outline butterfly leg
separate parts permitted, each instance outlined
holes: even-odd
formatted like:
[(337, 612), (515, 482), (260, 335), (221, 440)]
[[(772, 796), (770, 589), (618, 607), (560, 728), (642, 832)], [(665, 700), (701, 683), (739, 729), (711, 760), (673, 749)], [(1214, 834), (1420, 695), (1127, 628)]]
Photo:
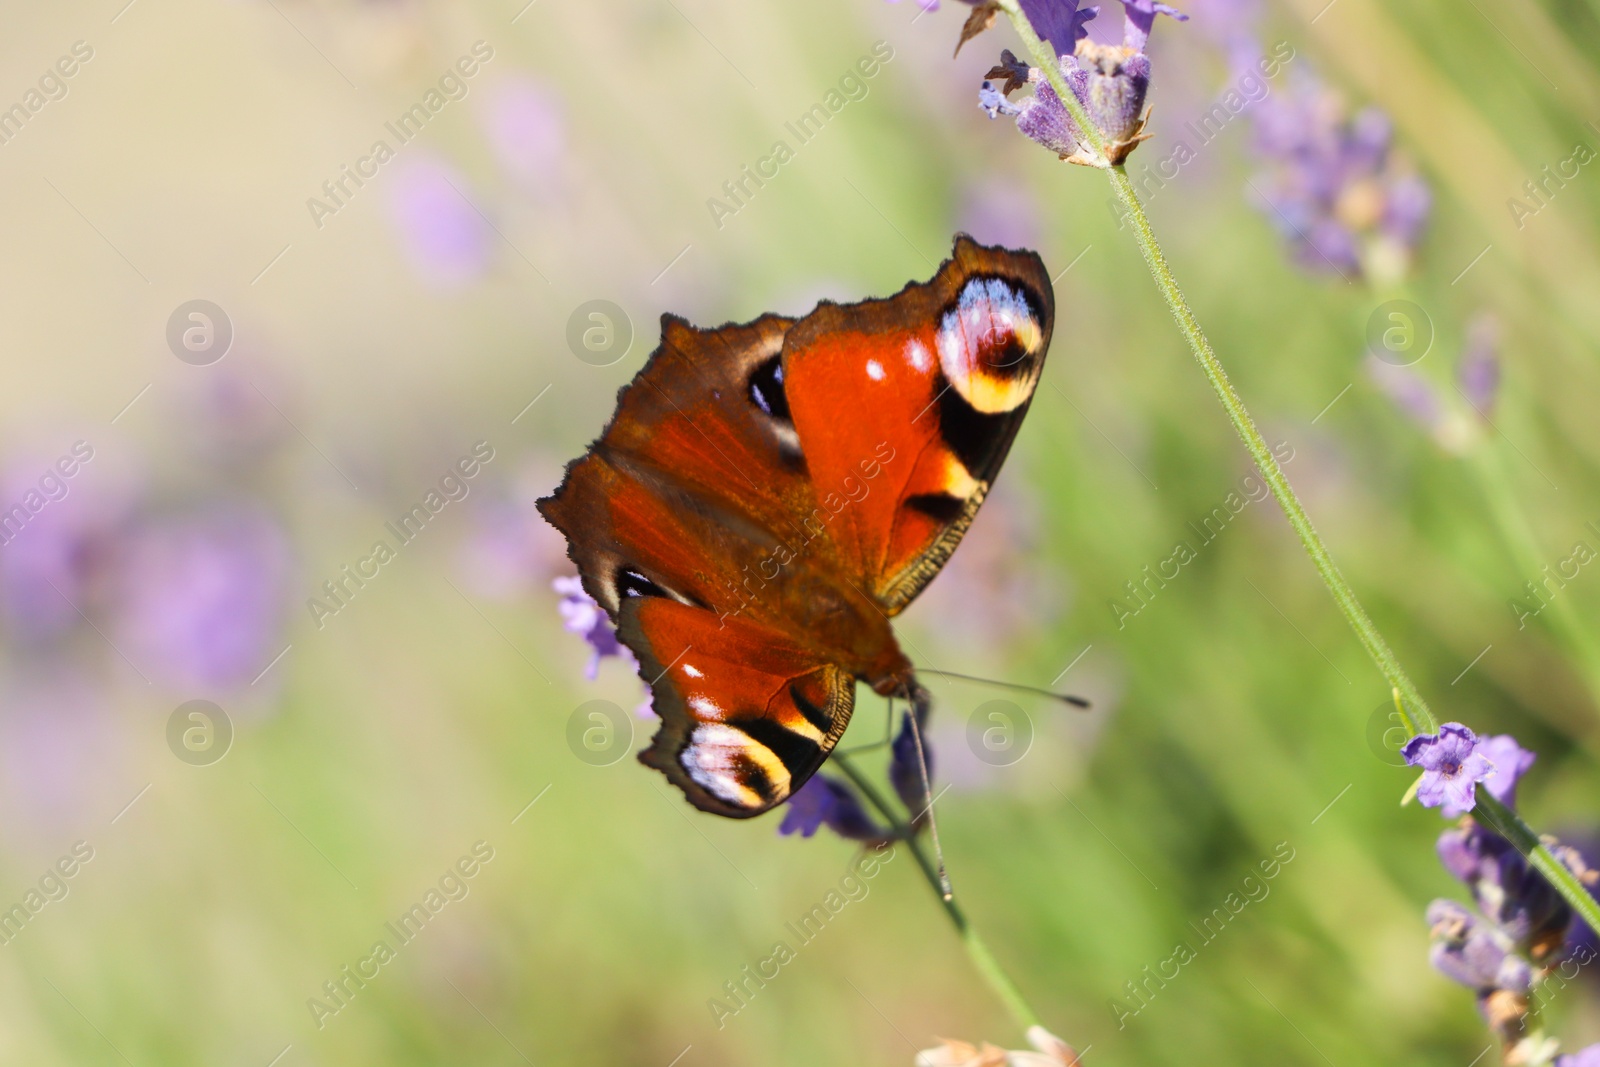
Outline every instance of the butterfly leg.
[(913, 680), (909, 686), (912, 709), (907, 718), (914, 743), (923, 789), (925, 808), (913, 818), (912, 825), (916, 826), (926, 817), (937, 866), (938, 879), (943, 897), (947, 901), (953, 899), (953, 892), (944, 861), (934, 810), (935, 798), (932, 793), (929, 767), (922, 732), (922, 722), (927, 716), (931, 706), (931, 695)]

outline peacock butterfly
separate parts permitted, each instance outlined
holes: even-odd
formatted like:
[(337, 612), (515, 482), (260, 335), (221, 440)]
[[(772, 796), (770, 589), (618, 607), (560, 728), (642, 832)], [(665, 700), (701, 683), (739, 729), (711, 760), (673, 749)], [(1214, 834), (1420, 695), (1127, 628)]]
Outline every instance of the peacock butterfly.
[(753, 817), (784, 801), (817, 771), (849, 724), (857, 678), (882, 695), (927, 701), (889, 625), (940, 570), (969, 526), (1009, 450), (1039, 380), (1053, 327), (1053, 287), (1037, 253), (980, 246), (963, 233), (933, 278), (889, 297), (845, 305), (825, 301), (800, 319), (767, 314), (750, 323), (703, 330), (665, 314), (660, 345), (619, 398), (613, 420), (538, 509), (566, 537), (585, 590), (606, 610), (650, 688), (661, 727), (639, 760), (663, 773), (701, 810), (731, 817)]

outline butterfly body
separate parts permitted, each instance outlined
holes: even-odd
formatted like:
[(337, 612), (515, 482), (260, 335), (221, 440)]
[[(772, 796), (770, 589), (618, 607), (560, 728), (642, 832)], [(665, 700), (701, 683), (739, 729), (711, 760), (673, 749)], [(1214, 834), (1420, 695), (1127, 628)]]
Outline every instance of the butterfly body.
[(930, 283), (914, 283), (889, 299), (823, 305), (800, 319), (769, 315), (747, 324), (700, 331), (666, 315), (661, 346), (619, 398), (615, 418), (540, 510), (566, 537), (587, 591), (602, 605), (637, 658), (663, 726), (640, 760), (666, 774), (700, 809), (738, 818), (760, 814), (788, 797), (820, 766), (848, 724), (858, 678), (884, 696), (919, 694), (913, 666), (896, 641), (890, 622), (937, 573), (965, 532), (1009, 449), (1041, 371), (1054, 319), (1049, 277), (1034, 253), (985, 248), (964, 237)]

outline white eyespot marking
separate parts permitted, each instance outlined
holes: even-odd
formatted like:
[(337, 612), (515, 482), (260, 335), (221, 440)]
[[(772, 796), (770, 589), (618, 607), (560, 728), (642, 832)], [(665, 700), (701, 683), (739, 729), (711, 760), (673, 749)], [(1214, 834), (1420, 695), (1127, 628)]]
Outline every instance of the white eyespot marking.
[(926, 346), (917, 340), (913, 339), (907, 343), (904, 353), (912, 367), (919, 372), (925, 372), (929, 370), (932, 364), (932, 357)]
[(1032, 395), (1042, 367), (1043, 332), (1022, 293), (997, 278), (974, 278), (963, 287), (955, 308), (945, 314), (935, 337), (941, 368), (948, 381), (973, 408), (987, 414), (1013, 411)]
[(693, 780), (714, 795), (730, 803), (750, 807), (761, 807), (767, 801), (739, 779), (742, 763), (754, 764), (764, 773), (778, 800), (788, 795), (790, 778), (787, 768), (773, 752), (738, 728), (718, 723), (705, 723), (696, 727), (680, 757), (680, 762)]
[(874, 359), (869, 359), (866, 364), (866, 370), (869, 377), (875, 381), (880, 381), (884, 380), (886, 373), (884, 368), (880, 362)]
[(685, 674), (693, 678), (700, 678), (704, 677), (704, 673), (689, 663), (684, 663), (681, 668)]

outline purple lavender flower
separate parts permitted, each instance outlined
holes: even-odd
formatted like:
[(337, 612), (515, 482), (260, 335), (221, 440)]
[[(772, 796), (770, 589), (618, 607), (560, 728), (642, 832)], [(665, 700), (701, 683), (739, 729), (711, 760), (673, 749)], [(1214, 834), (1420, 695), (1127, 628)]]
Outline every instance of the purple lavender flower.
[(605, 612), (583, 589), (581, 579), (576, 576), (555, 577), (551, 586), (562, 596), (558, 608), (568, 632), (579, 634), (590, 646), (592, 654), (584, 675), (591, 681), (597, 678), (601, 660), (610, 657), (617, 657), (637, 672), (639, 666), (632, 653), (618, 641), (615, 630)]
[(1535, 753), (1521, 748), (1511, 735), (1495, 735), (1478, 739), (1477, 750), (1493, 764), (1493, 770), (1483, 781), (1484, 786), (1490, 794), (1507, 807), (1515, 807), (1515, 790), (1518, 779), (1531, 768), (1537, 757)]
[(104, 588), (108, 564), (138, 492), (132, 482), (94, 478), (104, 460), (85, 470), (96, 455), (91, 446), (84, 451), (87, 456), (71, 479), (62, 478), (48, 453), (15, 461), (0, 482), (4, 512), (0, 516), (0, 613), (12, 638), (30, 643), (57, 640), (81, 624), (80, 610), (91, 615)]
[(1078, 41), (1087, 36), (1088, 32), (1085, 24), (1098, 16), (1099, 7), (1078, 8), (1079, 0), (1020, 0), (1021, 8), (1040, 39), (1051, 44), (1056, 54), (1069, 56), (1074, 53)]
[[(903, 714), (900, 728), (891, 745), (891, 760), (888, 772), (890, 782), (901, 801), (912, 815), (914, 827), (927, 819), (929, 802), (927, 786), (932, 781), (934, 770), (934, 755), (927, 743), (927, 736), (924, 728), (922, 750), (927, 762), (927, 782), (925, 783), (911, 718), (912, 712), (908, 711)], [(918, 713), (917, 726), (926, 727), (927, 709), (924, 704)]]
[(1187, 21), (1189, 17), (1166, 4), (1151, 0), (1121, 0), (1125, 8), (1125, 28), (1124, 47), (1139, 54), (1144, 52), (1156, 15), (1164, 14), (1179, 21)]
[(1504, 939), (1455, 901), (1435, 900), (1426, 912), (1433, 942), (1429, 962), (1444, 976), (1474, 991), (1504, 988), (1525, 993), (1531, 983), (1531, 970), (1526, 963), (1510, 953)]
[(288, 540), (278, 522), (257, 506), (230, 503), (185, 516), (152, 520), (133, 532), (126, 555), (119, 561), (119, 643), (142, 670), (178, 689), (203, 693), (240, 688), (253, 680), (276, 655), (286, 611), (290, 558)]
[(825, 825), (845, 839), (868, 842), (881, 842), (891, 839), (891, 834), (879, 825), (866, 813), (853, 790), (844, 784), (819, 773), (810, 778), (785, 804), (785, 815), (778, 829), (781, 835), (799, 834), (806, 838), (812, 837), (820, 826)]
[[(1092, 166), (1120, 164), (1147, 135), (1143, 132), (1148, 114), (1144, 106), (1151, 75), (1150, 61), (1144, 51), (1155, 16), (1163, 13), (1182, 20), (1188, 17), (1154, 0), (1122, 0), (1126, 15), (1123, 45), (1101, 44), (1089, 39), (1084, 25), (1099, 9), (1077, 10), (1077, 0), (1036, 0), (1039, 16), (1023, 4), (1036, 28), (1058, 50), (1070, 46), (1074, 51), (1059, 58), (1060, 73), (1105, 143), (1105, 158), (1102, 162), (1042, 72), (1025, 66), (1007, 51), (988, 77), (1005, 79), (1000, 87), (987, 80), (980, 86), (979, 105), (993, 118), (1003, 114), (1015, 117), (1020, 131), (1069, 162)], [(1025, 83), (1033, 85), (1034, 94), (1015, 106), (1004, 98)]]
[(1594, 1044), (1576, 1053), (1559, 1056), (1555, 1061), (1554, 1067), (1600, 1067), (1600, 1044)]
[(1393, 151), (1393, 129), (1386, 114), (1370, 107), (1349, 118), (1339, 98), (1302, 69), (1286, 90), (1262, 101), (1253, 111), (1255, 150), (1268, 169), (1251, 183), (1272, 222), (1280, 229), (1303, 267), (1354, 277), (1366, 273), (1389, 279), (1403, 275), (1425, 229), (1431, 207), (1431, 195), (1425, 182)]
[(561, 467), (538, 453), (519, 463), (506, 483), (491, 483), (469, 500), (470, 531), (458, 547), (455, 562), (475, 594), (496, 599), (520, 599), (548, 587), (553, 576), (570, 568), (565, 538), (538, 514), (536, 500), (548, 495), (561, 480)]
[(406, 162), (393, 176), (391, 203), (393, 215), (414, 265), (423, 276), (445, 286), (459, 286), (475, 280), (487, 269), (490, 258), (490, 233), (488, 225), (468, 198), (470, 188), (465, 175), (439, 157), (420, 157)]
[(1498, 355), (1498, 324), (1492, 315), (1483, 314), (1474, 318), (1468, 325), (1467, 337), (1457, 368), (1457, 386), (1473, 409), (1486, 418), (1492, 413), (1500, 382), (1500, 365)]
[(1428, 379), (1411, 366), (1399, 366), (1379, 359), (1369, 353), (1365, 365), (1369, 375), (1382, 391), (1418, 426), (1431, 434), (1437, 434), (1446, 423), (1446, 410), (1443, 399)]
[(1447, 806), (1458, 811), (1471, 811), (1476, 803), (1474, 792), (1476, 783), (1486, 778), (1493, 768), (1488, 758), (1476, 751), (1477, 739), (1471, 730), (1459, 723), (1446, 723), (1438, 734), (1413, 736), (1400, 751), (1408, 765), (1423, 767), (1424, 773), (1415, 795), (1424, 807)]
[(479, 118), (492, 152), (502, 168), (526, 186), (535, 189), (545, 188), (553, 183), (565, 150), (566, 122), (557, 95), (542, 83), (518, 72), (495, 83), (480, 104)]

